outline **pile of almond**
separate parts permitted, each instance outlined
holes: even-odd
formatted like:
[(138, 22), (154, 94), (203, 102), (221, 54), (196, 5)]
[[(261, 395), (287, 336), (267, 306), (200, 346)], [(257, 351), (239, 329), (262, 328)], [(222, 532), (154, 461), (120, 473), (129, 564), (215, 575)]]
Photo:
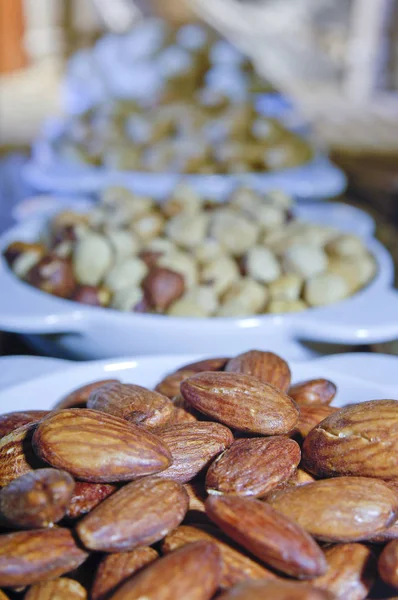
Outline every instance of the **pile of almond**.
[(215, 358), (187, 365), (163, 378), (154, 391), (115, 380), (94, 382), (64, 397), (51, 411), (14, 412), (0, 416), (0, 578), (0, 599), (22, 595), (27, 600), (209, 600), (216, 597), (225, 600), (357, 600), (372, 598), (376, 583), (385, 598), (393, 598), (398, 586), (398, 400), (376, 400), (337, 409), (330, 406), (337, 388), (330, 380), (318, 379), (292, 384), (289, 365), (272, 352), (251, 351), (231, 359)]

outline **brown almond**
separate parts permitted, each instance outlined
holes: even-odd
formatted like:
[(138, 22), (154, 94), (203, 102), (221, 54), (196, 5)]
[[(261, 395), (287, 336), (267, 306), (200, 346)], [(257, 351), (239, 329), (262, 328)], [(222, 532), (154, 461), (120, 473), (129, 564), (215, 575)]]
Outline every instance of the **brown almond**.
[(243, 583), (219, 596), (218, 600), (285, 600), (335, 600), (334, 595), (327, 591), (315, 588), (311, 585), (286, 581), (255, 581)]
[(132, 550), (139, 546), (150, 545), (160, 540), (181, 523), (188, 509), (189, 501), (186, 491), (178, 482), (151, 477), (142, 479), (125, 486), (104, 501), (78, 523), (76, 529), (79, 536), (85, 546), (89, 549), (110, 552), (118, 552)]
[(141, 476), (156, 473), (168, 467), (171, 461), (171, 456), (167, 448), (160, 439), (143, 429), (112, 415), (88, 409), (66, 409), (50, 414), (41, 421), (33, 436), (32, 442), (36, 455), (56, 468), (65, 469), (78, 479), (99, 483), (106, 483), (131, 480)]
[(88, 408), (104, 412), (126, 420), (137, 425), (141, 425), (149, 429), (163, 426), (171, 419), (174, 409), (172, 402), (166, 397), (158, 393), (137, 385), (131, 384), (123, 384), (116, 382), (101, 387), (95, 390), (91, 393), (87, 403)]
[(195, 422), (191, 423), (167, 426), (156, 433), (170, 450), (173, 461), (170, 467), (158, 475), (160, 477), (186, 483), (192, 479), (211, 462), (213, 458), (219, 454), (232, 444), (233, 440), (232, 432), (226, 427), (218, 423), (210, 422)]
[(290, 479), (282, 482), (265, 496), (263, 498), (268, 502), (279, 494), (279, 492), (288, 488), (292, 488), (303, 485), (306, 485), (315, 481), (314, 477), (313, 477), (302, 469), (298, 468)]
[(311, 583), (315, 586), (332, 592), (335, 596), (337, 600), (363, 600), (367, 598), (375, 580), (376, 574), (376, 562), (375, 557), (371, 550), (365, 545), (357, 543), (350, 543), (336, 545), (325, 549), (325, 554), (328, 565), (328, 569), (325, 575), (315, 579)]
[(106, 498), (112, 494), (118, 489), (116, 485), (111, 484), (107, 484), (84, 482), (76, 482), (73, 494), (66, 512), (66, 516), (72, 519), (75, 519), (84, 515), (92, 510)]
[(105, 600), (132, 576), (144, 567), (151, 563), (158, 558), (158, 553), (153, 548), (142, 546), (130, 552), (117, 553), (106, 555), (101, 561), (98, 567), (91, 591), (91, 600)]
[(210, 541), (216, 544), (220, 550), (222, 566), (220, 588), (227, 589), (239, 583), (248, 579), (275, 579), (276, 575), (227, 543), (219, 537), (204, 530), (197, 527), (182, 525), (166, 536), (162, 543), (162, 553), (169, 553), (190, 543), (202, 540)]
[(194, 408), (218, 421), (238, 430), (266, 435), (276, 435), (290, 432), (298, 422), (299, 414), (298, 408), (288, 396), (274, 387), (251, 376), (243, 374), (222, 372), (204, 372), (196, 375), (186, 380), (181, 383), (181, 392), (184, 397)]
[(144, 293), (144, 297), (149, 306), (156, 311), (165, 311), (172, 303), (183, 295), (185, 288), (184, 278), (181, 274), (166, 268), (157, 266), (152, 268), (142, 282), (142, 288)]
[(67, 578), (60, 578), (55, 580), (42, 582), (31, 586), (24, 598), (24, 600), (87, 600), (87, 593), (83, 586), (77, 581)]
[(205, 512), (205, 501), (207, 494), (204, 485), (200, 482), (191, 482), (189, 483), (185, 483), (184, 486), (189, 498), (189, 511)]
[(277, 436), (269, 439), (259, 438), (250, 438), (236, 440), (231, 447), (215, 459), (208, 469), (206, 477), (206, 489), (209, 494), (235, 494), (245, 496), (263, 497), (274, 488), (291, 477), (295, 471), (301, 459), (301, 453), (299, 445), (289, 438)]
[(0, 600), (9, 600), (9, 598), (1, 589), (0, 592)]
[(229, 359), (225, 358), (215, 358), (211, 359), (207, 359), (188, 364), (181, 367), (176, 371), (169, 374), (156, 386), (155, 390), (171, 399), (180, 394), (180, 383), (185, 379), (200, 372), (207, 371), (217, 371), (222, 370)]
[(303, 439), (307, 436), (313, 428), (330, 415), (338, 411), (337, 408), (322, 404), (313, 404), (309, 405), (300, 405), (300, 414), (298, 423), (296, 429)]
[(47, 527), (61, 520), (65, 514), (73, 494), (75, 483), (70, 474), (64, 471), (52, 469), (39, 469), (24, 475), (13, 481), (0, 491), (0, 513), (9, 526), (26, 529)]
[(295, 402), (301, 406), (303, 405), (322, 404), (327, 405), (331, 403), (337, 392), (337, 388), (334, 383), (326, 379), (318, 378), (319, 379), (306, 380), (293, 385), (289, 389), (289, 395)]
[(112, 596), (110, 600), (161, 600), (175, 600), (179, 599), (194, 600), (211, 600), (219, 584), (221, 573), (221, 563), (220, 552), (215, 544), (205, 541), (200, 541), (186, 546), (155, 561), (140, 573), (128, 581)]
[(317, 539), (332, 542), (348, 542), (365, 540), (389, 527), (396, 520), (398, 508), (397, 497), (385, 483), (376, 479), (357, 477), (339, 477), (339, 478), (323, 480), (297, 487), (285, 489), (275, 496), (270, 502), (273, 507), (297, 523)]
[(394, 588), (398, 588), (398, 540), (392, 540), (386, 545), (381, 554), (378, 561), (378, 572), (383, 581)]
[(54, 409), (79, 408), (85, 408), (89, 397), (92, 392), (97, 389), (105, 385), (119, 382), (115, 379), (107, 379), (103, 380), (96, 381), (78, 388), (69, 393), (60, 400), (55, 404)]
[(48, 414), (48, 411), (34, 410), (29, 411), (12, 412), (0, 415), (0, 438), (1, 438), (9, 434), (16, 429), (24, 425), (33, 424), (39, 422), (42, 418)]
[[(189, 412), (183, 408), (175, 406), (170, 420), (168, 425), (189, 424), (188, 423), (196, 422), (197, 420), (194, 415)], [(154, 431), (156, 432), (156, 428)]]
[(227, 363), (230, 359), (226, 357), (214, 357), (216, 358), (211, 358), (193, 362), (185, 365), (177, 371), (190, 370), (196, 373), (207, 371), (222, 371)]
[(86, 560), (88, 554), (77, 546), (71, 532), (66, 528), (58, 528), (24, 531), (0, 535), (0, 587), (10, 587), (23, 586), (38, 583), (48, 579), (52, 579), (69, 572), (76, 568)]
[(266, 564), (288, 575), (302, 579), (316, 577), (326, 572), (326, 562), (322, 551), (313, 539), (302, 528), (267, 504), (256, 499), (224, 495), (226, 496), (209, 496), (206, 502), (206, 512), (210, 519), (214, 522), (232, 539)]
[(229, 372), (245, 374), (255, 377), (264, 383), (272, 385), (276, 388), (283, 392), (288, 392), (291, 381), (291, 374), (289, 366), (286, 361), (276, 354), (269, 352), (255, 350), (251, 350), (235, 357), (229, 360), (225, 367), (225, 371)]
[(29, 423), (14, 430), (0, 440), (0, 487), (6, 486), (12, 481), (38, 467), (43, 466), (33, 451), (31, 444), (32, 437), (38, 423)]
[(312, 473), (321, 477), (327, 477), (339, 475), (349, 475), (373, 477), (379, 477), (383, 479), (398, 479), (398, 400), (376, 400), (348, 406), (329, 416), (323, 421), (306, 437), (303, 448), (303, 463), (305, 468)]

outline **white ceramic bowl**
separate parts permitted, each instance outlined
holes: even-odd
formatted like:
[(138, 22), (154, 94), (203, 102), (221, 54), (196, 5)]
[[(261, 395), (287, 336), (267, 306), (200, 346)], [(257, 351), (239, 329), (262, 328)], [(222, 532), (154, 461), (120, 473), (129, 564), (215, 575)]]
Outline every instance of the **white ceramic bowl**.
[[(386, 249), (372, 237), (373, 221), (360, 210), (341, 204), (318, 204), (313, 206), (297, 207), (297, 214), (313, 221), (327, 223), (340, 229), (354, 232), (363, 237), (368, 248), (378, 262), (378, 273), (369, 285), (354, 296), (337, 304), (296, 313), (277, 315), (257, 315), (245, 318), (181, 318), (159, 315), (128, 313), (83, 305), (49, 295), (19, 280), (9, 269), (4, 259), (0, 257), (0, 330), (26, 334), (49, 335), (57, 355), (85, 359), (94, 359), (125, 355), (168, 354), (187, 352), (206, 353), (209, 349), (216, 354), (235, 354), (252, 348), (269, 349), (287, 353), (288, 358), (299, 360), (309, 355), (297, 341), (304, 340), (341, 344), (365, 344), (392, 340), (398, 337), (398, 292), (392, 289), (393, 277), (393, 261)], [(44, 227), (45, 219), (43, 215), (36, 219), (28, 220), (13, 228), (0, 237), (0, 252), (13, 240), (35, 241)]]

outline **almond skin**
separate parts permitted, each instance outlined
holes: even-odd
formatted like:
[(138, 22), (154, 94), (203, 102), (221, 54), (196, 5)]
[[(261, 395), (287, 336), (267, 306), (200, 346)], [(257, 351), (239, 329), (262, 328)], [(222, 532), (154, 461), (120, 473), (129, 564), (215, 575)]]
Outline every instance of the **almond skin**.
[(184, 488), (188, 494), (189, 500), (189, 511), (205, 512), (205, 500), (207, 496), (205, 488), (201, 482), (192, 482), (184, 484)]
[(60, 578), (53, 581), (47, 581), (31, 586), (24, 598), (24, 600), (87, 600), (87, 593), (83, 586), (78, 582), (74, 580), (66, 578)]
[(204, 372), (196, 375), (186, 380), (181, 383), (181, 392), (184, 398), (196, 409), (212, 418), (240, 431), (270, 435), (284, 434), (290, 432), (298, 422), (299, 414), (298, 406), (286, 395), (272, 386), (248, 375), (235, 373), (219, 372)]
[(177, 371), (187, 370), (191, 370), (197, 373), (207, 371), (222, 371), (227, 363), (230, 359), (226, 357), (214, 357), (216, 358), (211, 358), (193, 362), (185, 365)]
[(322, 404), (314, 404), (310, 405), (300, 405), (300, 414), (298, 423), (296, 429), (303, 439), (310, 433), (310, 431), (330, 415), (338, 411), (337, 408)]
[(14, 430), (0, 440), (0, 487), (6, 486), (15, 479), (30, 472), (35, 468), (38, 468), (43, 465), (36, 456), (31, 446), (32, 437), (37, 425), (36, 423), (29, 423)]
[(180, 383), (185, 379), (197, 373), (207, 371), (222, 371), (229, 359), (222, 357), (218, 358), (207, 359), (188, 364), (181, 367), (176, 371), (168, 375), (156, 386), (155, 390), (171, 399), (180, 394)]
[(394, 479), (398, 478), (398, 400), (375, 400), (346, 407), (328, 417), (312, 430), (305, 440), (303, 448), (303, 463), (305, 468), (316, 475), (322, 477), (329, 477), (339, 475), (350, 475)]
[(70, 474), (64, 471), (52, 469), (39, 469), (26, 474), (13, 481), (0, 491), (0, 514), (10, 526), (23, 529), (40, 528), (47, 527), (61, 520), (65, 514), (73, 494), (75, 483)]
[(323, 480), (293, 488), (289, 488), (282, 491), (269, 501), (273, 507), (297, 523), (317, 539), (330, 542), (348, 542), (365, 540), (390, 526), (396, 520), (398, 507), (397, 498), (393, 491), (383, 482), (375, 479), (358, 477), (339, 477), (339, 478)]
[(267, 599), (278, 600), (335, 600), (334, 595), (329, 592), (315, 588), (308, 584), (298, 584), (294, 582), (285, 581), (269, 582), (254, 581), (241, 584), (218, 597), (218, 600), (263, 600)]
[[(175, 425), (192, 423), (197, 421), (194, 415), (189, 412), (183, 408), (175, 406), (170, 420), (167, 425)], [(156, 429), (153, 431), (156, 433)]]
[(0, 415), (0, 438), (2, 438), (10, 433), (16, 429), (24, 425), (33, 424), (39, 422), (42, 418), (48, 414), (48, 411), (34, 410), (30, 411), (12, 412), (6, 414)]
[(221, 579), (219, 584), (221, 589), (227, 589), (239, 583), (248, 579), (275, 579), (276, 575), (247, 556), (234, 548), (224, 540), (214, 534), (213, 535), (206, 530), (201, 529), (197, 527), (182, 525), (169, 534), (162, 542), (162, 553), (169, 553), (190, 543), (202, 540), (210, 541), (216, 544), (220, 550), (222, 565)]
[(172, 454), (173, 461), (170, 467), (158, 475), (160, 477), (185, 483), (191, 480), (204, 468), (211, 462), (213, 458), (232, 444), (233, 440), (232, 432), (226, 427), (218, 423), (210, 422), (195, 422), (191, 423), (167, 426), (156, 433), (167, 446)]
[(291, 373), (288, 364), (279, 356), (271, 352), (267, 352), (255, 350), (252, 350), (239, 355), (229, 360), (225, 367), (225, 371), (244, 374), (253, 376), (263, 382), (271, 385), (283, 392), (288, 392), (291, 381)]
[(121, 552), (135, 549), (137, 546), (150, 545), (160, 540), (168, 533), (180, 524), (188, 510), (189, 502), (188, 496), (182, 485), (176, 482), (153, 477), (142, 479), (125, 486), (105, 500), (77, 524), (76, 531), (84, 545), (91, 550), (110, 552)]
[(37, 428), (32, 439), (33, 448), (39, 457), (56, 468), (64, 469), (77, 478), (88, 482), (105, 483), (131, 480), (140, 476), (152, 474), (163, 470), (168, 467), (171, 461), (171, 456), (165, 445), (152, 434), (115, 416), (88, 409), (66, 409), (61, 411), (52, 413), (43, 419)]
[(328, 570), (326, 574), (312, 581), (312, 585), (332, 592), (338, 600), (364, 600), (368, 595), (373, 585), (376, 575), (376, 559), (372, 552), (367, 546), (357, 543), (351, 543), (349, 544), (340, 544), (326, 549), (325, 554), (328, 565)]
[(176, 300), (183, 295), (185, 288), (184, 277), (179, 273), (163, 267), (153, 267), (143, 281), (142, 286), (145, 300), (151, 308), (157, 311), (164, 311)]
[(104, 412), (126, 420), (137, 425), (141, 425), (149, 429), (163, 426), (171, 419), (174, 408), (172, 402), (166, 397), (156, 392), (151, 391), (143, 387), (132, 384), (122, 384), (117, 382), (103, 386), (95, 390), (91, 393), (87, 403), (88, 408)]
[(324, 574), (327, 567), (325, 558), (320, 548), (314, 541), (301, 527), (272, 508), (268, 504), (252, 498), (244, 498), (236, 496), (210, 496), (206, 501), (206, 512), (210, 519), (214, 522), (232, 539), (266, 564), (288, 575), (302, 579), (311, 578)]
[(38, 583), (48, 579), (52, 579), (69, 572), (76, 568), (86, 560), (88, 554), (78, 547), (70, 531), (64, 528), (45, 529), (26, 531), (0, 535), (0, 587), (17, 587)]
[(289, 395), (295, 402), (301, 406), (316, 404), (330, 405), (337, 392), (337, 388), (334, 383), (326, 379), (319, 378), (317, 379), (308, 380), (292, 385), (289, 390)]
[(143, 546), (136, 549), (130, 552), (117, 553), (106, 555), (101, 561), (98, 567), (91, 591), (91, 600), (105, 600), (121, 585), (125, 583), (127, 579), (158, 558), (158, 553), (152, 548)]
[(118, 380), (114, 379), (109, 379), (105, 380), (100, 380), (86, 385), (78, 388), (74, 390), (61, 399), (58, 403), (55, 404), (54, 409), (79, 408), (86, 408), (87, 402), (91, 393), (95, 390), (105, 385), (108, 385), (112, 383), (118, 383)]
[(73, 494), (66, 513), (66, 516), (71, 519), (76, 519), (88, 513), (106, 498), (115, 492), (119, 488), (115, 485), (111, 484), (92, 483), (86, 482), (76, 482)]
[(262, 497), (283, 482), (288, 480), (294, 473), (301, 459), (301, 453), (299, 445), (291, 439), (277, 436), (269, 439), (259, 438), (249, 438), (236, 440), (231, 447), (214, 460), (207, 471), (206, 480), (206, 489), (209, 494), (215, 493), (232, 494), (247, 496)]
[(379, 574), (383, 581), (394, 588), (398, 588), (398, 540), (393, 540), (388, 543), (381, 554), (379, 558), (378, 565), (378, 570)]
[(179, 599), (194, 600), (211, 600), (219, 584), (221, 573), (221, 563), (220, 552), (215, 544), (205, 541), (200, 541), (186, 546), (157, 560), (140, 573), (131, 579), (118, 590), (115, 594), (111, 596), (110, 600), (157, 600), (175, 600)]

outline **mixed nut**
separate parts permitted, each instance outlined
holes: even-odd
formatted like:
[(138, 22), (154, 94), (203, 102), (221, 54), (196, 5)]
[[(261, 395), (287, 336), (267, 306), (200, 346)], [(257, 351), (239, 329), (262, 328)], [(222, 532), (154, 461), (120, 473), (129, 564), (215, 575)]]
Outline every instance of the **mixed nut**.
[(291, 198), (282, 192), (271, 192), (264, 196), (248, 188), (236, 189), (226, 203), (220, 204), (206, 200), (185, 184), (180, 184), (165, 202), (157, 204), (149, 198), (138, 196), (123, 188), (108, 188), (102, 194), (99, 203), (88, 213), (62, 212), (52, 219), (41, 240), (35, 243), (15, 241), (4, 252), (5, 258), (16, 275), (37, 288), (60, 297), (95, 306), (110, 307), (126, 312), (159, 313), (177, 317), (241, 317), (255, 314), (295, 312), (311, 307), (323, 306), (345, 299), (366, 285), (375, 276), (376, 264), (361, 238), (327, 227), (293, 218)]
[(143, 600), (209, 600), (216, 597), (225, 600), (360, 600), (374, 597), (375, 585), (382, 586), (384, 597), (392, 599), (398, 588), (398, 512), (396, 431), (398, 427), (398, 400), (375, 400), (338, 409), (330, 405), (337, 391), (332, 381), (318, 379), (292, 384), (289, 364), (271, 352), (251, 351), (230, 359), (222, 357), (186, 365), (163, 378), (154, 391), (115, 380), (94, 382), (63, 397), (52, 410), (0, 415), (0, 580), (0, 598), (23, 597), (27, 600)]

